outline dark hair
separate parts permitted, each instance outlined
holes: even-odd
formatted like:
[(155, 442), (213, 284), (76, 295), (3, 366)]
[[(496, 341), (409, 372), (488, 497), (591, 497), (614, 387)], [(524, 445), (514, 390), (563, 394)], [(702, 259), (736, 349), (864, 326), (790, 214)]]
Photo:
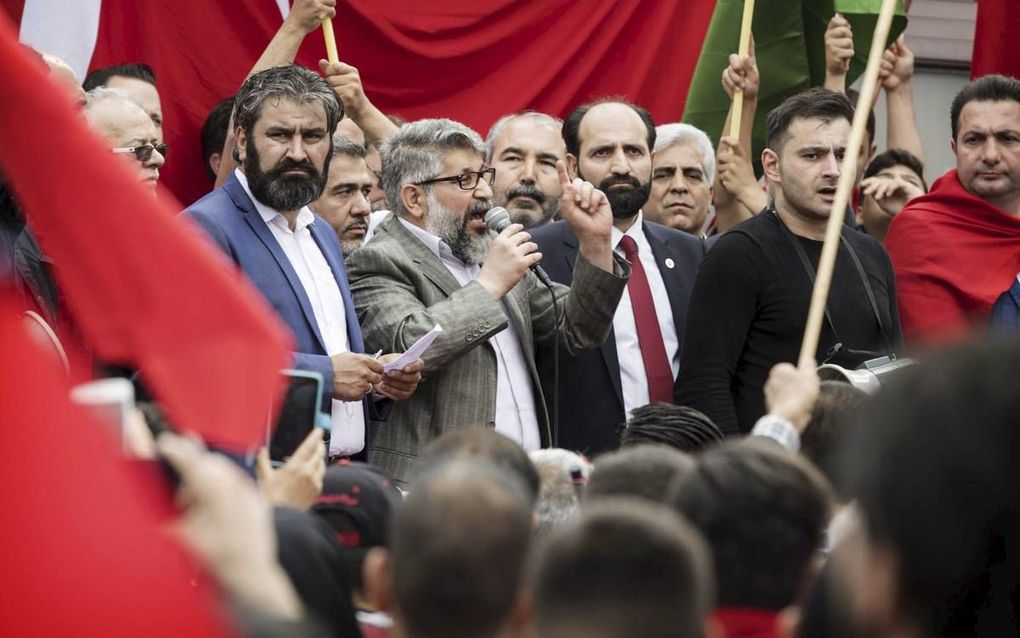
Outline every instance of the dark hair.
[(959, 347), (906, 370), (886, 385), (862, 414), (842, 461), (863, 516), (869, 543), (889, 548), (895, 556), (898, 590), (895, 594), (900, 618), (918, 625), (920, 635), (1018, 635), (1020, 626), (1016, 612), (1020, 588), (1020, 468), (1016, 458), (1020, 443), (1017, 416), (1020, 412), (1020, 396), (1015, 383), (1020, 364), (1020, 342), (991, 340)]
[(811, 559), (820, 547), (830, 514), (830, 490), (821, 474), (804, 459), (781, 448), (771, 441), (750, 439), (723, 442), (702, 453), (694, 471), (676, 482), (671, 491), (671, 503), (700, 530), (712, 548), (718, 589), (717, 605), (727, 607), (745, 607), (777, 611), (793, 603), (806, 585)]
[[(868, 116), (866, 122), (866, 133), (867, 131), (869, 141), (873, 144), (875, 143), (876, 129), (876, 120), (873, 109), (868, 111)], [(855, 112), (859, 101), (860, 95), (858, 91), (854, 89), (847, 89), (846, 94)], [(867, 150), (870, 154), (870, 149)]]
[(532, 506), (537, 501), (540, 485), (540, 481), (537, 471), (528, 456), (519, 445), (510, 439), (485, 427), (477, 426), (446, 432), (430, 443), (423, 452), (417, 464), (416, 473), (422, 474), (435, 467), (453, 460), (471, 459), (491, 464), (501, 468), (518, 479), (527, 490)]
[(1020, 80), (1002, 75), (995, 74), (983, 76), (969, 83), (956, 95), (951, 106), (951, 125), (952, 139), (956, 139), (959, 131), (960, 117), (963, 109), (970, 101), (989, 102), (1009, 101), (1020, 102)]
[(688, 453), (693, 453), (724, 439), (724, 435), (708, 417), (699, 411), (689, 407), (659, 402), (633, 409), (621, 437), (621, 448), (644, 444), (663, 444)]
[(334, 133), (333, 143), (333, 154), (345, 156), (354, 159), (364, 159), (368, 156), (365, 146), (351, 139)]
[(768, 114), (766, 121), (766, 147), (778, 154), (786, 139), (787, 133), (794, 120), (816, 118), (831, 120), (842, 118), (852, 122), (853, 118), (853, 108), (845, 94), (818, 87), (814, 87), (790, 97), (785, 100)]
[(231, 96), (220, 101), (214, 106), (203, 123), (200, 134), (203, 157), (208, 175), (214, 181), (216, 176), (209, 165), (210, 157), (217, 153), (222, 153), (227, 136), (234, 98)]
[(519, 481), (501, 468), (475, 460), (460, 459), (435, 467), (420, 475), (403, 504), (394, 515), (390, 546), (393, 593), (401, 619), (406, 624), (407, 634), (416, 638), (480, 638), (491, 635), (500, 628), (511, 610), (523, 580), (532, 524), (531, 506)]
[(676, 478), (686, 476), (693, 470), (695, 463), (690, 456), (674, 448), (663, 445), (640, 445), (605, 454), (595, 459), (594, 468), (589, 479), (584, 498), (586, 503), (606, 497), (619, 496), (636, 497), (659, 503), (665, 502), (668, 491)]
[(536, 558), (534, 571), (535, 617), (539, 637), (584, 636), (588, 638), (670, 638), (676, 636), (701, 636), (704, 617), (711, 607), (712, 589), (710, 561), (705, 543), (697, 532), (668, 509), (639, 501), (619, 499), (606, 501), (586, 508), (578, 518), (553, 532)]
[(647, 129), (647, 142), (649, 152), (654, 148), (656, 136), (655, 124), (651, 115), (647, 110), (620, 97), (604, 97), (577, 107), (563, 120), (562, 135), (566, 148), (566, 152), (576, 157), (580, 155), (581, 142), (579, 132), (582, 120), (591, 108), (604, 104), (621, 104), (631, 108), (641, 118)]
[(873, 158), (864, 171), (863, 178), (871, 177), (888, 168), (896, 166), (903, 166), (911, 170), (917, 175), (921, 182), (926, 193), (928, 190), (928, 185), (924, 177), (924, 170), (922, 162), (914, 155), (908, 151), (902, 149), (894, 148), (881, 152)]
[(117, 76), (139, 79), (154, 86), (157, 85), (155, 73), (147, 63), (129, 63), (104, 67), (90, 72), (85, 78), (82, 84), (83, 89), (87, 92), (95, 88), (106, 86), (110, 79)]
[(842, 500), (847, 500), (846, 490), (840, 488), (838, 461), (840, 448), (845, 444), (847, 430), (856, 418), (856, 412), (867, 398), (868, 394), (848, 383), (833, 381), (823, 381), (810, 420), (801, 437), (801, 453), (809, 459), (835, 487), (838, 495)]

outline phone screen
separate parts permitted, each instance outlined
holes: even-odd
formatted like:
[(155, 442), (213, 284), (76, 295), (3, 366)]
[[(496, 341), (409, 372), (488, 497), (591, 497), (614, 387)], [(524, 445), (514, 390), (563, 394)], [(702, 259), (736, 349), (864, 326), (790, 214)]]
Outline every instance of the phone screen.
[(269, 456), (272, 461), (283, 462), (294, 453), (315, 426), (319, 408), (321, 381), (316, 378), (284, 374), (287, 385), (281, 408), (269, 438)]

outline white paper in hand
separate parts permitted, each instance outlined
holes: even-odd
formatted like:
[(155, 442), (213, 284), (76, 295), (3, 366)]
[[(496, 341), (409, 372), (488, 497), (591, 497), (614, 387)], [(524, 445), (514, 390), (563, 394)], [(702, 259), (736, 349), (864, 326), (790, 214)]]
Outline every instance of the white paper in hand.
[(438, 324), (433, 329), (424, 335), (405, 351), (400, 357), (384, 366), (384, 373), (402, 369), (423, 355), (443, 330)]

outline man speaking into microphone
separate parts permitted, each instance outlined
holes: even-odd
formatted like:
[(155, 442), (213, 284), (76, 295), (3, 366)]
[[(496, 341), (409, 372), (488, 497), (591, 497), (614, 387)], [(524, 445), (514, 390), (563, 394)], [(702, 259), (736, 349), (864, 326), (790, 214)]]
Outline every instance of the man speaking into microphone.
[(461, 124), (447, 119), (429, 119), (404, 125), (383, 145), (381, 182), (394, 215), (380, 226), (372, 241), (350, 256), (347, 265), (357, 311), (368, 349), (403, 351), (438, 324), (444, 330), (424, 355), (423, 380), (411, 400), (399, 402), (372, 442), (368, 459), (405, 484), (421, 449), (444, 431), (472, 426), (489, 426), (529, 450), (550, 445), (550, 424), (533, 356), (537, 345), (554, 342), (558, 332), (561, 346), (571, 352), (598, 346), (607, 335), (631, 270), (627, 262), (615, 255), (610, 244), (613, 220), (607, 197), (583, 179), (570, 179), (562, 162), (557, 163), (562, 188), (561, 215), (577, 235), (579, 248), (572, 287), (554, 285), (551, 291), (529, 269), (542, 259), (530, 235), (515, 223), (497, 233), (486, 227), (485, 216), (491, 208), (493, 169), (484, 166), (485, 146), (478, 133)]

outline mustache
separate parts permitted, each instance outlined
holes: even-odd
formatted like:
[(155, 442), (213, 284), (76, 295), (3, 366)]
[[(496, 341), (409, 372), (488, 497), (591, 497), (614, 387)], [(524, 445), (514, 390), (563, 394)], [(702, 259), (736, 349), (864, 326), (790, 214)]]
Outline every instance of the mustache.
[(298, 170), (302, 170), (309, 174), (311, 178), (318, 178), (320, 173), (316, 166), (310, 160), (306, 159), (299, 161), (295, 161), (288, 158), (284, 158), (274, 167), (266, 173), (267, 175), (280, 176), (287, 171)]
[(520, 184), (508, 189), (506, 193), (506, 198), (508, 201), (519, 197), (527, 197), (532, 199), (541, 205), (545, 202), (546, 196), (543, 191), (533, 184)]
[(623, 184), (629, 185), (635, 188), (641, 188), (642, 184), (637, 178), (631, 175), (611, 175), (600, 182), (598, 186), (599, 190), (605, 191), (614, 185)]
[(466, 212), (466, 218), (478, 215), (484, 216), (492, 207), (492, 201), (486, 201), (474, 200), (469, 205)]

